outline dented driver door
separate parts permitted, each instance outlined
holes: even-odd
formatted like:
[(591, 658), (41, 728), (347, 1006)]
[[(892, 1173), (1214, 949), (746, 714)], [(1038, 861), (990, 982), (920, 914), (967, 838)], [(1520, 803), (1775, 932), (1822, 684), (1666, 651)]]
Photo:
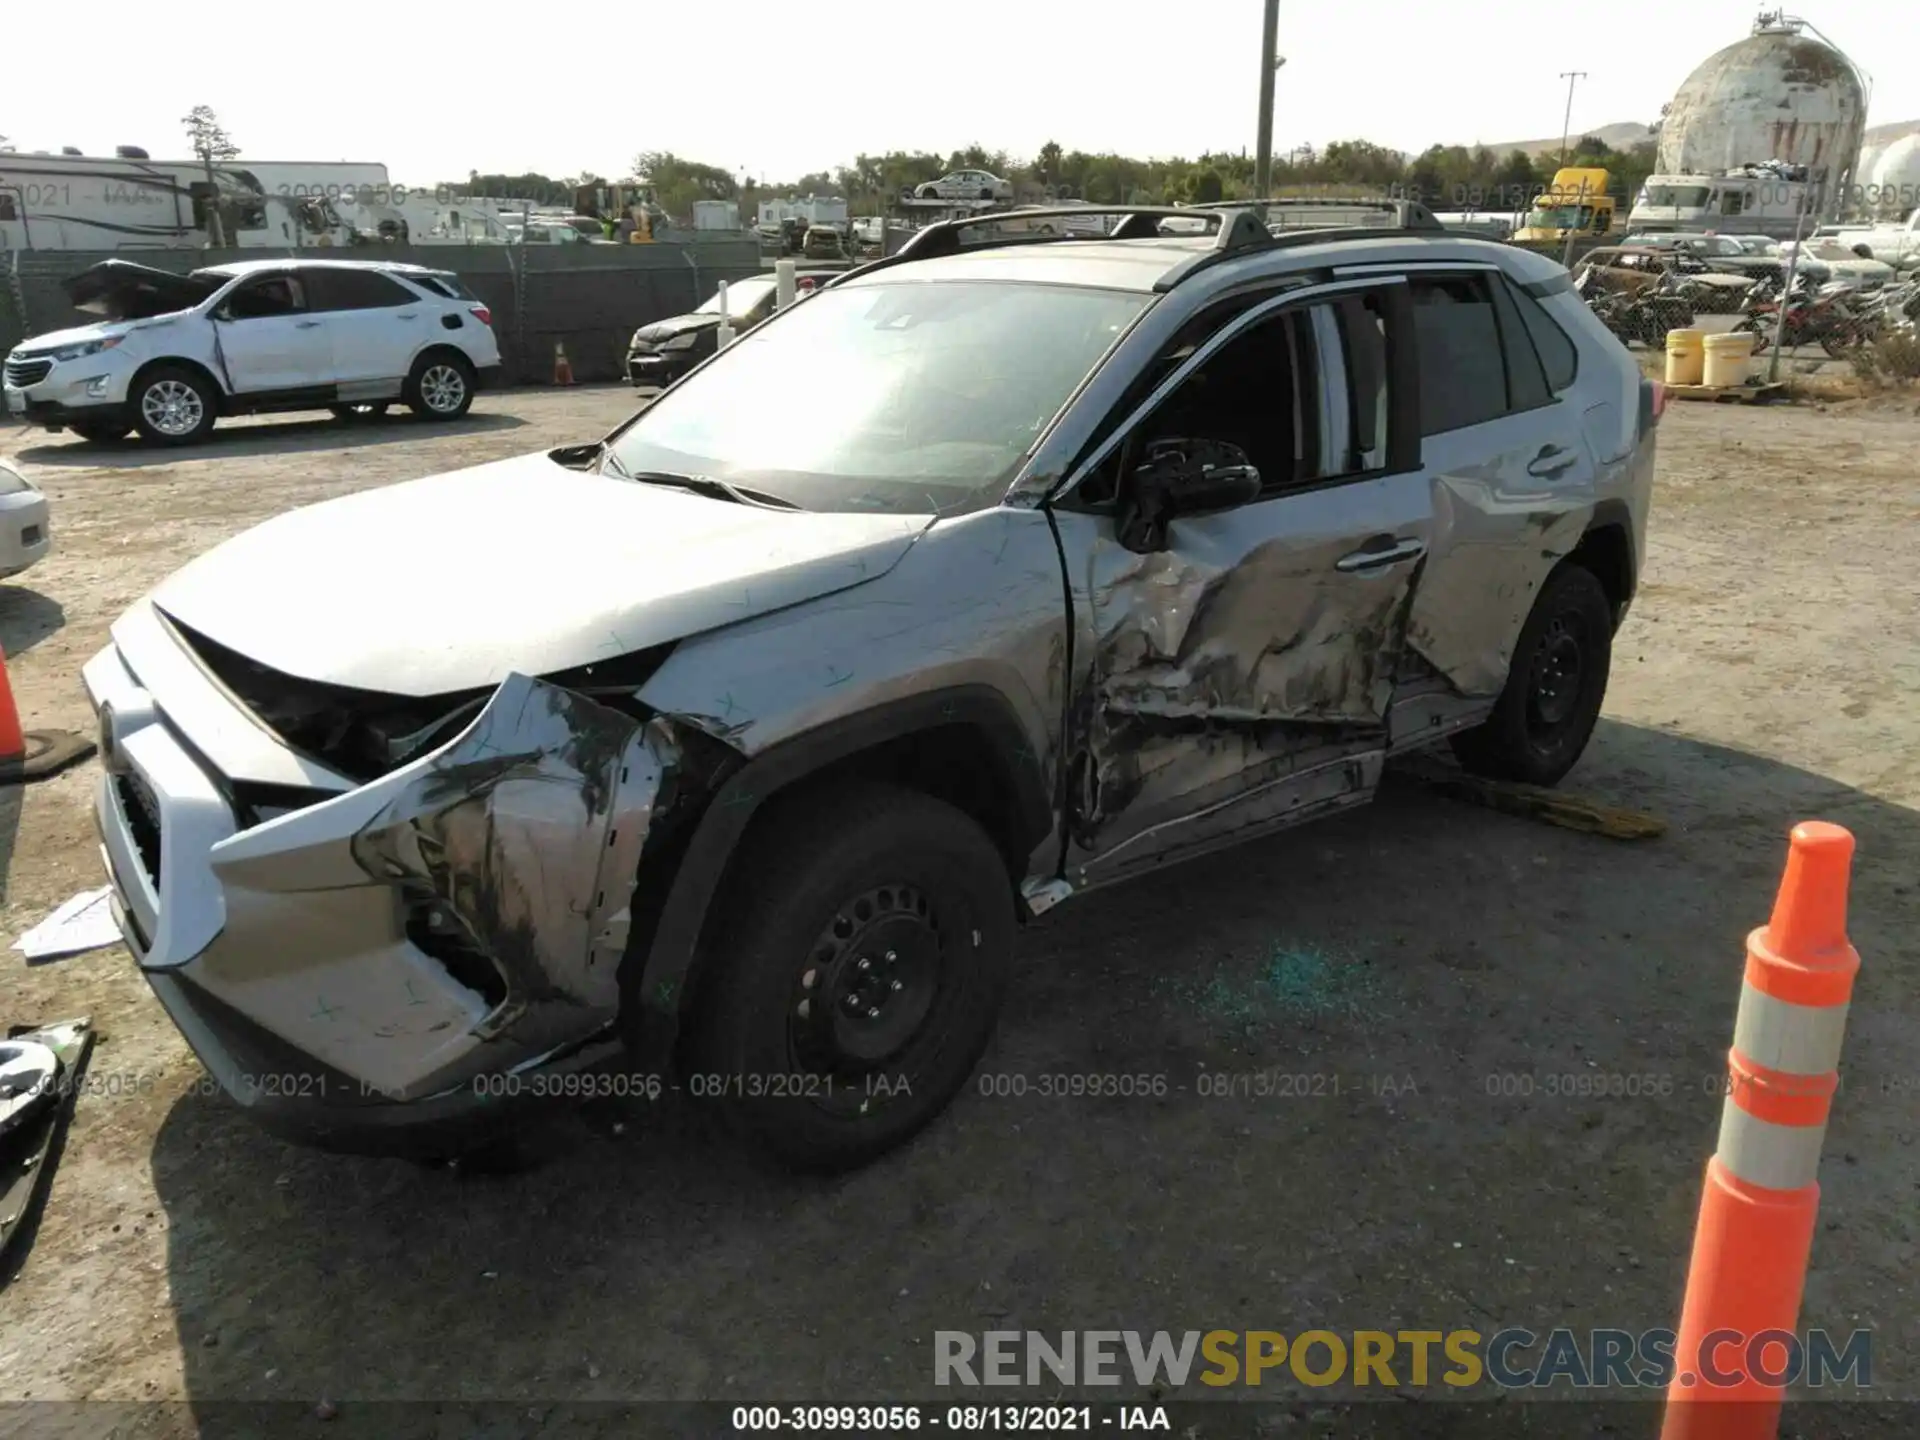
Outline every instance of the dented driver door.
[[(1107, 443), (1075, 505), (1070, 490), (1057, 510), (1091, 663), (1069, 720), (1073, 775), (1068, 879), (1094, 885), (1368, 798), (1383, 762), (1395, 668), (1432, 528), (1430, 487), (1420, 468), (1411, 333), (1405, 285), (1374, 280), (1315, 288), (1244, 308), (1185, 355), (1175, 346), (1169, 375)], [(1237, 447), (1261, 472), (1259, 498), (1225, 512), (1175, 516), (1156, 546), (1119, 521), (1129, 513), (1125, 489), (1143, 451), (1176, 436)]]

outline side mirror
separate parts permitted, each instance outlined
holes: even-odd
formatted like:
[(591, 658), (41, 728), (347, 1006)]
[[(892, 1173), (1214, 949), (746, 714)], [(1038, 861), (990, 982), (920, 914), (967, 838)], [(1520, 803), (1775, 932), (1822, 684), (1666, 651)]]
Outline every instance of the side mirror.
[(1143, 459), (1123, 482), (1119, 498), (1116, 533), (1121, 544), (1138, 554), (1166, 549), (1168, 524), (1174, 519), (1222, 513), (1258, 500), (1264, 481), (1241, 448), (1214, 440), (1170, 439), (1153, 442)]

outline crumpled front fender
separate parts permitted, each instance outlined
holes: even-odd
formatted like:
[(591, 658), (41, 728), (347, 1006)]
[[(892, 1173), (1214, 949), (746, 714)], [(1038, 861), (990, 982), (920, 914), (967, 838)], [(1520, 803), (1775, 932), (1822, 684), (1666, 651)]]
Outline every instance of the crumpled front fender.
[(226, 901), (226, 926), (193, 967), (195, 981), (275, 1034), (361, 1083), (403, 1100), (528, 1063), (604, 1031), (616, 1019), (635, 879), (659, 803), (682, 758), (667, 721), (640, 721), (571, 691), (518, 674), (508, 677), (468, 729), (434, 753), (338, 798), (278, 818), (219, 844), (210, 857)]

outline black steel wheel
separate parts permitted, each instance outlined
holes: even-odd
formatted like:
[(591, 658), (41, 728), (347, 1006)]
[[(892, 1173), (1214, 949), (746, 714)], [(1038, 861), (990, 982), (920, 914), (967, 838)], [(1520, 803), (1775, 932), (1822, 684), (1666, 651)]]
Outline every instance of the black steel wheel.
[(1592, 735), (1604, 698), (1609, 676), (1614, 616), (1606, 592), (1593, 573), (1577, 565), (1564, 563), (1549, 576), (1517, 640), (1505, 688), (1486, 723), (1452, 738), (1453, 749), (1463, 765), (1474, 773), (1543, 786), (1555, 785), (1578, 761)]
[(733, 866), (710, 975), (699, 978), (695, 1026), (682, 1061), (682, 1089), (718, 1107), (755, 1150), (795, 1169), (840, 1170), (866, 1163), (910, 1138), (944, 1109), (972, 1071), (991, 1036), (1007, 983), (1015, 924), (1011, 887), (1004, 860), (985, 831), (963, 811), (920, 792), (860, 782), (834, 794), (809, 791), (758, 819)]

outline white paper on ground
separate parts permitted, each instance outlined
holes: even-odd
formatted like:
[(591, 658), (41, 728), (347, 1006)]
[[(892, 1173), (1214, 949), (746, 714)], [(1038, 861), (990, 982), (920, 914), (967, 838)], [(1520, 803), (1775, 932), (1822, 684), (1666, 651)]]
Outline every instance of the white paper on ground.
[(102, 887), (73, 897), (15, 942), (14, 949), (23, 952), (29, 962), (79, 953), (119, 942), (122, 936), (109, 906), (110, 888)]

